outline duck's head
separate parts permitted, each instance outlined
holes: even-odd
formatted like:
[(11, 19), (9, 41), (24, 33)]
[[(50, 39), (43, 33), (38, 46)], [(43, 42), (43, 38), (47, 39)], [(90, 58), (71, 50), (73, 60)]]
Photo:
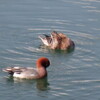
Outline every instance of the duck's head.
[(42, 57), (40, 58), (36, 61), (36, 64), (39, 69), (40, 68), (42, 67), (47, 68), (50, 64), (50, 62), (48, 58)]

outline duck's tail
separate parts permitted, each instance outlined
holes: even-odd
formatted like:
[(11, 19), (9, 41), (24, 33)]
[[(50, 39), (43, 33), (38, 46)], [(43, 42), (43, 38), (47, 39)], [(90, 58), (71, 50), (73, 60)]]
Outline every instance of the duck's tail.
[(14, 74), (13, 67), (6, 67), (8, 68), (4, 68), (3, 71), (9, 73), (11, 75), (13, 75)]
[(14, 73), (15, 72), (20, 73), (21, 71), (20, 67), (6, 67), (8, 68), (4, 68), (3, 71), (9, 73), (7, 74), (13, 75)]

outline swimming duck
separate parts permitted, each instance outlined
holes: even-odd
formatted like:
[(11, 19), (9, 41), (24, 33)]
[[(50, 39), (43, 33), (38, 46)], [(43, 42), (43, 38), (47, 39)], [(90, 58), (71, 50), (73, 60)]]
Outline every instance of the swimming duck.
[(53, 31), (50, 36), (48, 35), (43, 34), (43, 36), (39, 36), (39, 37), (45, 46), (49, 47), (51, 49), (56, 49), (63, 50), (74, 49), (75, 45), (73, 41), (64, 34), (62, 33), (58, 33), (55, 31)]
[(42, 57), (40, 58), (36, 61), (36, 67), (38, 68), (26, 67), (8, 67), (3, 69), (4, 72), (7, 72), (12, 76), (16, 78), (25, 79), (39, 79), (47, 76), (47, 72), (46, 68), (50, 65), (50, 62), (48, 58)]

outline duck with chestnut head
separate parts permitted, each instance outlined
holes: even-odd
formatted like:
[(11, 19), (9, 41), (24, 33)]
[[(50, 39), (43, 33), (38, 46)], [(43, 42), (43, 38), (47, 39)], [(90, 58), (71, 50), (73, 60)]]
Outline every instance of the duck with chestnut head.
[(43, 78), (47, 76), (47, 72), (46, 68), (50, 65), (50, 62), (48, 58), (42, 57), (40, 58), (36, 61), (36, 68), (30, 67), (8, 67), (3, 69), (4, 72), (7, 72), (12, 76), (16, 78), (25, 79), (38, 79)]
[(74, 49), (75, 45), (73, 41), (64, 34), (62, 33), (58, 33), (55, 31), (53, 31), (49, 37), (49, 35), (39, 36), (39, 37), (45, 46), (49, 47), (49, 48), (54, 50), (58, 49), (59, 50), (63, 50)]

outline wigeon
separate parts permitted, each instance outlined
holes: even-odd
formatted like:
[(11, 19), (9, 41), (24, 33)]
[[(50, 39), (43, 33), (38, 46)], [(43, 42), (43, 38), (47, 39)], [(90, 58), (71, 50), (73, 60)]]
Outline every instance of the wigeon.
[(40, 36), (38, 37), (42, 40), (43, 44), (51, 49), (55, 49), (62, 50), (74, 49), (75, 45), (73, 41), (64, 34), (62, 33), (58, 33), (55, 31), (53, 31), (50, 36), (44, 34), (44, 36)]
[(48, 58), (42, 57), (40, 58), (36, 61), (36, 67), (38, 68), (26, 67), (12, 67), (4, 68), (3, 71), (6, 72), (7, 72), (12, 76), (16, 78), (25, 79), (38, 79), (43, 78), (47, 76), (47, 72), (46, 68), (50, 65), (50, 62)]

